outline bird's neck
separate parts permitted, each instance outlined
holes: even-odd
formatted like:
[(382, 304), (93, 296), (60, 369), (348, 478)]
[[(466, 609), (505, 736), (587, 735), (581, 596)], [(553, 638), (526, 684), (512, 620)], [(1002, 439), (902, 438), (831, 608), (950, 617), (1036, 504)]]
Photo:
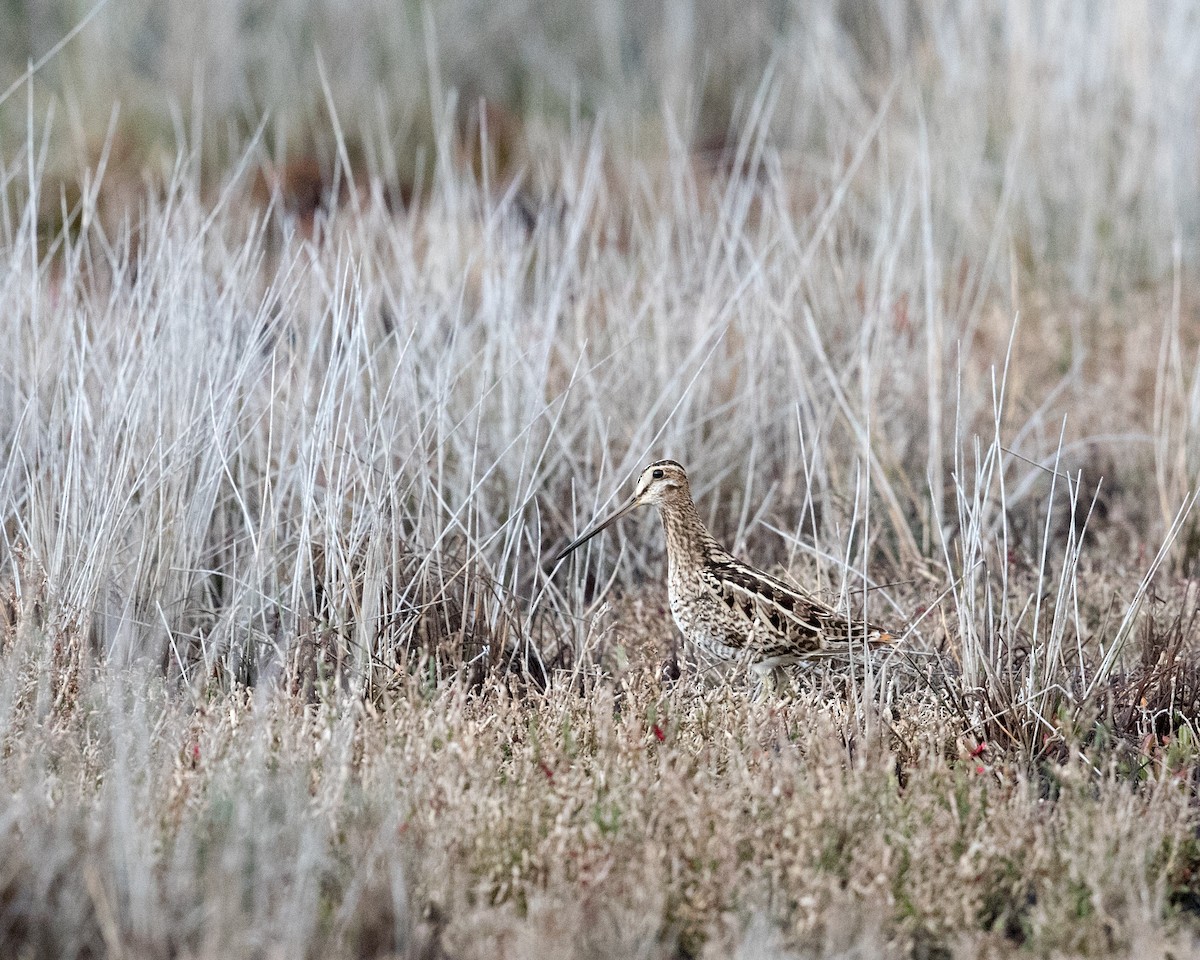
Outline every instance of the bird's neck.
[(709, 533), (699, 515), (694, 501), (690, 497), (683, 501), (660, 504), (660, 510), (666, 541), (669, 567), (672, 571), (700, 564), (708, 560), (714, 551), (719, 551), (720, 547)]

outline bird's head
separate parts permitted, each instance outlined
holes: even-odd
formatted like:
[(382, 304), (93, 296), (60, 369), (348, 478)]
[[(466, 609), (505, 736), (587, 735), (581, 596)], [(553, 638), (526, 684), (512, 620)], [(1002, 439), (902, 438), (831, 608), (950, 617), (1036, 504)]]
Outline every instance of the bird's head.
[(647, 466), (638, 479), (633, 498), (633, 506), (670, 504), (678, 500), (690, 498), (689, 481), (682, 465), (672, 460), (661, 460)]
[(647, 466), (640, 475), (632, 497), (620, 508), (602, 520), (595, 523), (580, 536), (569, 544), (551, 562), (556, 564), (569, 554), (606, 528), (638, 507), (649, 505), (667, 507), (690, 500), (690, 490), (687, 476), (682, 465), (672, 460), (659, 460)]

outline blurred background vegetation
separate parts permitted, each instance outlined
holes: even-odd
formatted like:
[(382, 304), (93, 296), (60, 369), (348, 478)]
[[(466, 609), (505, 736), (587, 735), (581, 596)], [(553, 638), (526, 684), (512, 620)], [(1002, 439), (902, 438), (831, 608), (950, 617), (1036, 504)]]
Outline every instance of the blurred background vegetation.
[[(1195, 257), (1200, 220), (1199, 15), (1194, 5), (1173, 0), (1091, 4), (1021, 0), (869, 0), (826, 4), (778, 0), (596, 0), (439, 0), (429, 3), (386, 0), (107, 0), (71, 42), (0, 106), (0, 157), (9, 162), (49, 128), (47, 169), (62, 181), (78, 180), (99, 158), (112, 128), (114, 166), (138, 177), (170, 165), (181, 150), (199, 157), (208, 178), (217, 181), (261, 125), (261, 147), (274, 164), (303, 161), (328, 176), (335, 162), (334, 130), (341, 131), (350, 163), (390, 182), (405, 197), (429, 182), (442, 118), (470, 145), (483, 123), (497, 174), (533, 173), (561, 130), (602, 123), (606, 150), (652, 158), (677, 141), (702, 161), (727, 165), (740, 128), (757, 121), (797, 181), (818, 184), (859, 145), (889, 91), (876, 160), (926, 153), (939, 241), (962, 246), (963, 234), (988, 239), (999, 205), (1006, 205), (1016, 251), (1025, 265), (1048, 269), (1077, 293), (1110, 293), (1168, 280), (1175, 256)], [(91, 2), (4, 0), (0, 8), (0, 83), (8, 87), (95, 9)], [(754, 117), (754, 96), (766, 83), (768, 110)]]

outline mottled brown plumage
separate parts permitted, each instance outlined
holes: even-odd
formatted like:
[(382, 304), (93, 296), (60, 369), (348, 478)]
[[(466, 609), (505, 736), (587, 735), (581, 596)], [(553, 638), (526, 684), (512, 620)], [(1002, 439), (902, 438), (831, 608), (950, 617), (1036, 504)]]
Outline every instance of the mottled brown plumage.
[(649, 465), (641, 474), (634, 495), (627, 504), (591, 528), (556, 555), (555, 563), (636, 507), (653, 504), (659, 508), (667, 543), (669, 601), (674, 619), (684, 637), (705, 652), (720, 659), (745, 662), (761, 674), (773, 673), (781, 668), (808, 659), (860, 649), (864, 641), (873, 647), (894, 642), (892, 635), (874, 625), (839, 614), (821, 600), (737, 560), (710, 535), (699, 516), (684, 468), (673, 460), (661, 460)]

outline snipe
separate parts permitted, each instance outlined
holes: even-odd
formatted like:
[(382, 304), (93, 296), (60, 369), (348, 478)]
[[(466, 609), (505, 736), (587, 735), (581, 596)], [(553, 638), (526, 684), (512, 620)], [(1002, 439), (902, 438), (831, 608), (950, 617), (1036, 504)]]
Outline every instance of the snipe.
[(839, 654), (849, 655), (866, 644), (873, 647), (892, 643), (896, 638), (882, 628), (837, 612), (820, 599), (737, 560), (711, 536), (698, 514), (684, 467), (671, 459), (651, 463), (641, 474), (631, 500), (566, 546), (553, 560), (554, 565), (597, 534), (638, 507), (657, 505), (666, 535), (670, 608), (677, 626), (685, 638), (712, 657), (746, 663), (763, 679), (779, 680), (784, 667), (810, 659)]

